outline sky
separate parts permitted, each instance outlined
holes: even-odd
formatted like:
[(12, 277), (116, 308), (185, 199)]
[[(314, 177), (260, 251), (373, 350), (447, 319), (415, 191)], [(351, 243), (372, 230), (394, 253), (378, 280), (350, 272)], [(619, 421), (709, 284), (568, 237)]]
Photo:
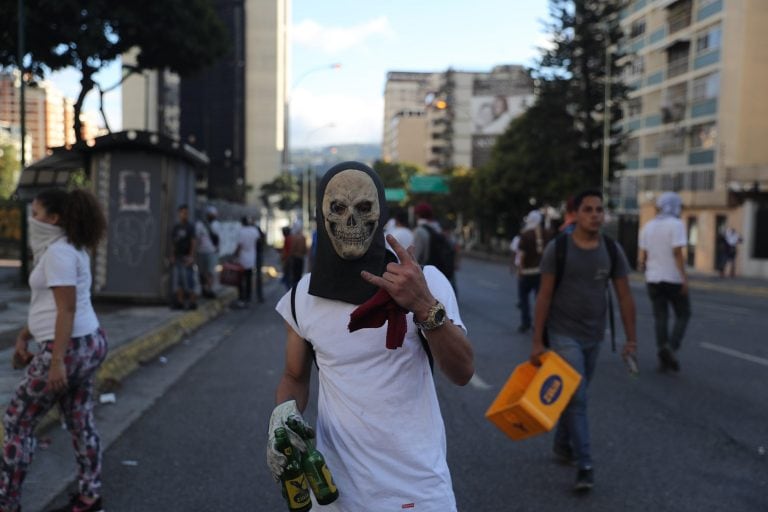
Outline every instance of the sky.
[[(464, 71), (489, 71), (494, 65), (507, 64), (532, 65), (539, 52), (536, 47), (547, 45), (542, 23), (548, 18), (547, 0), (292, 0), (290, 90), (290, 140), (293, 147), (312, 147), (348, 143), (381, 143), (383, 95), (387, 71), (443, 71), (450, 67)], [(77, 71), (67, 70), (50, 77), (69, 97), (75, 97), (79, 89)], [(121, 129), (120, 91), (105, 95), (105, 104), (112, 129)], [(102, 86), (109, 86), (119, 81), (119, 62), (101, 72)], [(86, 108), (97, 109), (97, 94), (93, 93), (87, 98)], [(341, 65), (337, 70), (331, 67), (336, 63)]]

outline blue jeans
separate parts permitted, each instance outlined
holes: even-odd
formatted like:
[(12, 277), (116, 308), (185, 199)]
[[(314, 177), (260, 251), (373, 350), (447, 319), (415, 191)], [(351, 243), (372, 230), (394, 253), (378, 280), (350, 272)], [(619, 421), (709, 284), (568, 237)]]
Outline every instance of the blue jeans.
[(555, 437), (555, 446), (565, 450), (572, 449), (580, 469), (592, 467), (589, 429), (587, 415), (587, 388), (594, 372), (601, 345), (601, 340), (580, 340), (550, 332), (550, 348), (564, 359), (581, 375), (582, 379), (580, 384), (563, 413), (557, 425)]
[(531, 327), (532, 323), (529, 298), (532, 291), (535, 297), (538, 292), (540, 284), (541, 274), (532, 274), (530, 275), (520, 275), (518, 279), (518, 304), (521, 314), (521, 327), (526, 329)]

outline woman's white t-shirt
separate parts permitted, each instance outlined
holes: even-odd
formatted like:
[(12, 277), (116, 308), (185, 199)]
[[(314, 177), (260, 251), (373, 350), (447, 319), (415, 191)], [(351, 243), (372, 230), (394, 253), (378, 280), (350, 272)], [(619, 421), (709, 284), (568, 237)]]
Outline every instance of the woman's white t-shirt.
[[(410, 312), (407, 331), (402, 348), (390, 350), (385, 347), (387, 324), (379, 328), (369, 328), (350, 333), (347, 327), (355, 305), (308, 295), (309, 273), (299, 282), (295, 298), (297, 322), (292, 319), (290, 291), (281, 300), (275, 308), (298, 334), (311, 343), (315, 351), (319, 380), (317, 431), (317, 447), (324, 455), (340, 494), (338, 500), (322, 509), (337, 512), (377, 512), (409, 510), (424, 512), (453, 512), (456, 507), (446, 456), (446, 436), (428, 358), (419, 338)], [(449, 318), (464, 329), (450, 282), (435, 267), (425, 266), (424, 272), (430, 291), (445, 307)]]
[(90, 334), (98, 328), (99, 324), (91, 302), (90, 286), (92, 282), (89, 255), (83, 250), (78, 250), (63, 237), (49, 246), (30, 275), (31, 301), (28, 317), (28, 327), (33, 338), (40, 342), (54, 339), (57, 310), (51, 287), (62, 286), (76, 286), (76, 309), (71, 337), (78, 337)]

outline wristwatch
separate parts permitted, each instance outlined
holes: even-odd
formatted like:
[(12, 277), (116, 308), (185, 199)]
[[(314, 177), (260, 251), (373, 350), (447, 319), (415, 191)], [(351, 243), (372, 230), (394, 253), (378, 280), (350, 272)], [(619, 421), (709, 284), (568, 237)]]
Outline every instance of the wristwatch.
[(420, 323), (414, 319), (415, 324), (420, 330), (425, 331), (433, 330), (441, 326), (445, 323), (447, 318), (445, 308), (439, 301), (436, 301), (434, 305), (429, 309), (426, 320)]

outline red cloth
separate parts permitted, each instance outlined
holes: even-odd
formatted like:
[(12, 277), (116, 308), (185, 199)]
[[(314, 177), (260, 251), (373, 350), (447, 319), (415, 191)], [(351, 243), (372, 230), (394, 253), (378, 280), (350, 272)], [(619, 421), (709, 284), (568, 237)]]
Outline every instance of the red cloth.
[(386, 349), (395, 349), (402, 346), (407, 329), (406, 318), (407, 310), (398, 305), (385, 289), (380, 289), (373, 297), (359, 306), (351, 313), (348, 328), (350, 332), (365, 328), (381, 327), (384, 323), (388, 322), (386, 337)]

